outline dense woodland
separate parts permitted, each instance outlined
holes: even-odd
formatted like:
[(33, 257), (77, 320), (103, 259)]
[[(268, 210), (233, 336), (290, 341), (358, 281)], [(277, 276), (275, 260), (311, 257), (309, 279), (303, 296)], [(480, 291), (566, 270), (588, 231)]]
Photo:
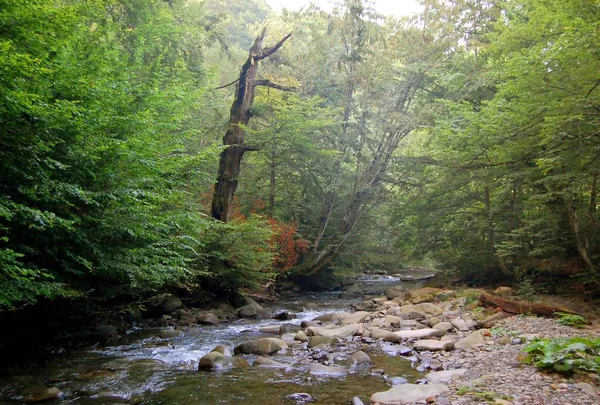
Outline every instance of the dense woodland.
[[(273, 13), (263, 0), (0, 0), (0, 310), (16, 309), (45, 299), (81, 299), (103, 302), (133, 300), (173, 288), (227, 294), (264, 287), (276, 279), (327, 283), (336, 275), (376, 270), (395, 272), (410, 264), (446, 270), (465, 282), (516, 281), (542, 273), (580, 275), (582, 289), (595, 287), (600, 249), (600, 218), (598, 198), (600, 167), (600, 4), (594, 0), (424, 0), (421, 15), (399, 19), (377, 14), (367, 0), (343, 0), (329, 13), (313, 7), (296, 12)], [(219, 159), (233, 146), (223, 146), (241, 69), (247, 59), (257, 66), (255, 96), (245, 124), (235, 124), (243, 134), (244, 152), (228, 222), (210, 216)], [(248, 56), (263, 26), (265, 50), (292, 33), (270, 57), (254, 62)]]

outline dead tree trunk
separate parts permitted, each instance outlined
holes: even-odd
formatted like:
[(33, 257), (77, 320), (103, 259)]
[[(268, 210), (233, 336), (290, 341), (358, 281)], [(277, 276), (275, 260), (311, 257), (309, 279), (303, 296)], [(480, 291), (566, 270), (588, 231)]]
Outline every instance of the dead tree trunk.
[(276, 52), (291, 35), (290, 32), (272, 47), (263, 49), (262, 45), (267, 29), (263, 28), (251, 47), (248, 58), (242, 67), (237, 83), (235, 97), (230, 110), (230, 121), (222, 143), (227, 147), (221, 152), (217, 179), (214, 189), (211, 207), (211, 217), (224, 222), (229, 222), (232, 210), (234, 196), (237, 188), (241, 162), (245, 151), (257, 150), (244, 144), (245, 127), (249, 122), (252, 115), (251, 110), (255, 95), (255, 87), (260, 86), (265, 86), (285, 91), (292, 91), (292, 88), (274, 83), (268, 80), (260, 80), (256, 79), (258, 63)]

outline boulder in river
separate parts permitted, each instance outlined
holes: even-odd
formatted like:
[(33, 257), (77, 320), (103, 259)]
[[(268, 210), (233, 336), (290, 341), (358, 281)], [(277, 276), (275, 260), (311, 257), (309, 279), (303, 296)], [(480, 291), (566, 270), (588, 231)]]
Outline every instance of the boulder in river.
[(371, 403), (376, 403), (382, 405), (396, 405), (428, 400), (426, 399), (440, 395), (449, 391), (448, 387), (442, 384), (429, 384), (425, 385), (409, 384), (401, 384), (394, 387), (387, 391), (375, 393), (371, 397)]
[(276, 361), (266, 357), (260, 356), (258, 356), (255, 360), (253, 364), (253, 366), (263, 366), (277, 368), (289, 368), (290, 366), (286, 364)]
[(220, 322), (219, 318), (217, 316), (210, 312), (205, 312), (207, 313), (200, 313), (196, 315), (196, 319), (198, 323), (203, 324), (207, 324), (212, 325), (219, 324)]
[(309, 327), (307, 333), (308, 335), (315, 336), (323, 336), (338, 337), (342, 338), (355, 335), (359, 332), (360, 329), (358, 323), (349, 325), (337, 328), (315, 327)]
[(21, 401), (25, 403), (35, 403), (58, 398), (63, 394), (57, 387), (50, 387), (34, 386), (27, 389), (22, 393), (22, 397)]
[(388, 299), (391, 300), (397, 298), (401, 298), (399, 299), (404, 300), (408, 295), (406, 288), (400, 285), (392, 287), (391, 287), (386, 290), (385, 289), (385, 294)]
[(336, 346), (340, 342), (339, 338), (335, 337), (327, 336), (315, 336), (308, 338), (309, 340), (308, 347), (311, 348), (322, 344), (327, 345)]
[(273, 314), (273, 319), (280, 320), (287, 320), (296, 319), (297, 317), (298, 316), (294, 313), (286, 311), (282, 311), (278, 313), (274, 315)]
[(350, 358), (354, 364), (371, 364), (373, 361), (371, 359), (365, 352), (361, 351), (358, 351), (354, 353), (350, 356)]
[(263, 308), (260, 304), (253, 302), (249, 304), (242, 307), (237, 310), (237, 314), (239, 318), (257, 318), (258, 316), (258, 311), (263, 309)]
[(310, 366), (309, 372), (312, 374), (318, 375), (341, 376), (347, 374), (349, 370), (339, 367), (331, 366), (327, 366), (317, 363), (315, 363)]
[(235, 348), (234, 351), (235, 354), (248, 354), (269, 355), (277, 352), (283, 349), (287, 349), (288, 345), (282, 339), (274, 338), (261, 338), (252, 341), (243, 343)]

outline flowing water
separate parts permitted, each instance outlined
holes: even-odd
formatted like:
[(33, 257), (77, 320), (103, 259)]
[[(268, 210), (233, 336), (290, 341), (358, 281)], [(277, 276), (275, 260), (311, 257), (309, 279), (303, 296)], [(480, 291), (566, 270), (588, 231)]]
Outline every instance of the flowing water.
[[(308, 371), (310, 360), (291, 355), (290, 350), (271, 356), (274, 360), (291, 365), (286, 370), (263, 367), (233, 368), (215, 372), (198, 372), (198, 359), (220, 344), (232, 349), (240, 343), (260, 337), (270, 336), (258, 332), (259, 327), (281, 323), (273, 320), (241, 320), (237, 322), (210, 326), (191, 325), (182, 336), (166, 340), (157, 337), (158, 328), (131, 329), (119, 345), (89, 348), (70, 352), (46, 361), (43, 366), (32, 364), (8, 371), (8, 376), (0, 378), (0, 400), (14, 398), (6, 403), (19, 404), (18, 394), (24, 387), (39, 386), (57, 386), (63, 393), (61, 399), (52, 402), (66, 404), (141, 403), (148, 404), (296, 404), (305, 402), (292, 395), (298, 393), (308, 393), (316, 404), (347, 404), (353, 396), (359, 396), (367, 403), (372, 393), (390, 388), (382, 376), (371, 374), (372, 369), (383, 369), (386, 375), (393, 377), (404, 377), (411, 382), (418, 378), (418, 373), (411, 368), (410, 361), (388, 350), (386, 354), (371, 354), (374, 364), (370, 367), (353, 365), (342, 356), (342, 361), (335, 364), (346, 366), (350, 372), (343, 377), (328, 377), (311, 375)], [(285, 322), (297, 324), (328, 312), (349, 310), (353, 300), (337, 299), (338, 293), (308, 294), (278, 303), (273, 308), (275, 312), (282, 310), (297, 311), (298, 319)], [(387, 277), (360, 280), (368, 293), (379, 293), (389, 286), (400, 283), (398, 279)], [(319, 304), (319, 309), (303, 310), (308, 302)], [(246, 356), (250, 364), (256, 356)]]

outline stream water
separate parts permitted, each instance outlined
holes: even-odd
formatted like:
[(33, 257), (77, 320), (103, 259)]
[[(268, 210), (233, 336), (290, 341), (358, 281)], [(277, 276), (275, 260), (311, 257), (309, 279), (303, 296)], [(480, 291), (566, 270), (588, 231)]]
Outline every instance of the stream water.
[[(0, 403), (4, 397), (9, 405), (20, 403), (18, 395), (24, 388), (34, 386), (59, 387), (62, 397), (49, 403), (76, 404), (133, 403), (138, 404), (290, 404), (305, 403), (292, 396), (297, 393), (308, 393), (316, 404), (347, 404), (354, 395), (367, 402), (372, 393), (389, 389), (389, 385), (382, 376), (370, 373), (374, 369), (383, 369), (387, 376), (405, 378), (412, 382), (420, 375), (410, 366), (410, 361), (392, 352), (370, 354), (374, 364), (370, 367), (356, 367), (343, 360), (335, 364), (348, 366), (349, 373), (341, 377), (312, 376), (308, 371), (308, 361), (303, 362), (288, 351), (274, 355), (272, 359), (291, 365), (286, 370), (262, 367), (234, 368), (216, 372), (197, 372), (199, 358), (220, 344), (232, 349), (240, 343), (260, 337), (270, 336), (258, 332), (259, 327), (281, 323), (273, 320), (241, 320), (237, 322), (211, 326), (191, 325), (181, 336), (166, 340), (157, 337), (158, 329), (131, 329), (119, 345), (88, 348), (69, 352), (48, 360), (41, 366), (37, 364), (24, 365), (7, 371), (0, 379)], [(298, 313), (298, 319), (285, 322), (297, 324), (328, 312), (350, 310), (350, 304), (357, 301), (336, 298), (340, 292), (307, 294), (280, 302), (273, 307), (274, 311), (286, 310)], [(359, 280), (367, 292), (378, 295), (389, 286), (399, 284), (399, 279), (386, 277)], [(304, 309), (308, 302), (318, 304), (318, 309)], [(251, 365), (254, 356), (246, 356)]]

